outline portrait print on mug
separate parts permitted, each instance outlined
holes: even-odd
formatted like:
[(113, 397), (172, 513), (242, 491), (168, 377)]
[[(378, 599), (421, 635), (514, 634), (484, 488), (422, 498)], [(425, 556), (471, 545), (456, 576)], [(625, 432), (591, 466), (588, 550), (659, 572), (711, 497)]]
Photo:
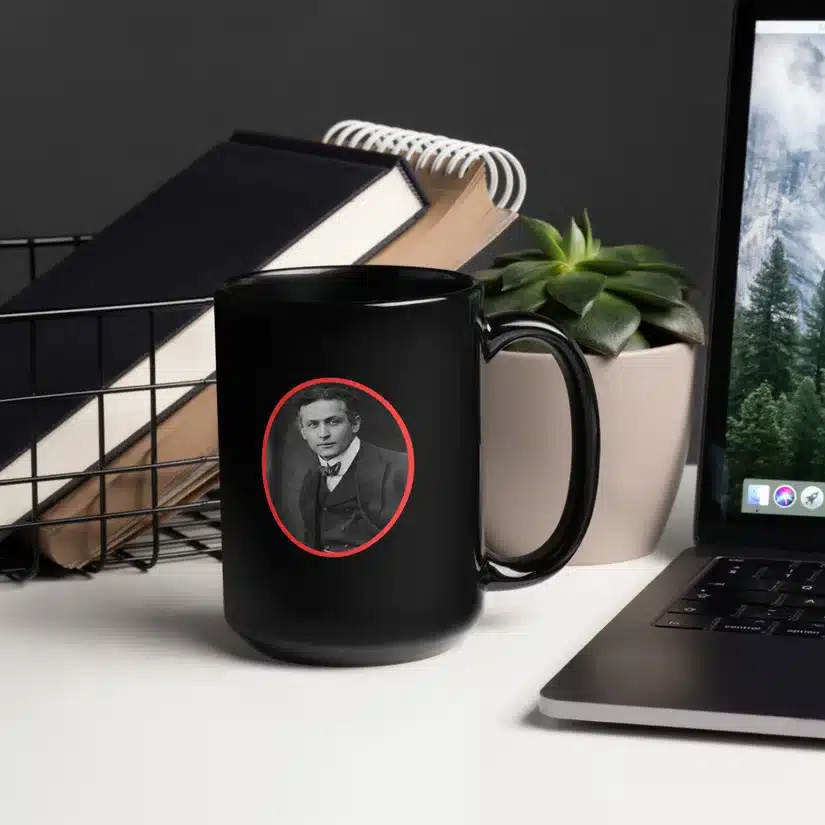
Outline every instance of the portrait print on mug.
[(343, 378), (315, 378), (290, 389), (276, 404), (267, 423), (262, 446), (262, 477), (268, 505), (280, 529), (300, 549), (318, 556), (343, 558), (366, 550), (379, 542), (389, 532), (403, 512), (414, 482), (414, 452), (411, 436), (399, 412), (385, 397), (363, 384)]

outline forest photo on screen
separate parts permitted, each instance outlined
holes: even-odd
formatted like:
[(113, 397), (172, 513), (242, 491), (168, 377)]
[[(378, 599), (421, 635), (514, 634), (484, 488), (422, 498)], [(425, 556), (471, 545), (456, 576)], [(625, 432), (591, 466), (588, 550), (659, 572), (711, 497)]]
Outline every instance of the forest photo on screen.
[(742, 481), (749, 478), (825, 481), (825, 227), (825, 36), (804, 34), (757, 34), (748, 135), (727, 424), (728, 487), (725, 506), (739, 511), (742, 500)]

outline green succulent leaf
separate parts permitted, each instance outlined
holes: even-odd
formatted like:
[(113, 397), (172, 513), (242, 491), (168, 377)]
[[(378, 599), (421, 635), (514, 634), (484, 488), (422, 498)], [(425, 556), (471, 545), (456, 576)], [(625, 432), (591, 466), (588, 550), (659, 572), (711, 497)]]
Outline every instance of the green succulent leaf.
[(686, 279), (685, 271), (683, 267), (679, 265), (665, 261), (660, 261), (650, 262), (640, 261), (633, 264), (633, 269), (637, 271), (652, 271), (665, 273), (681, 279)]
[(619, 259), (623, 259), (631, 263), (658, 263), (665, 262), (667, 259), (662, 251), (651, 246), (636, 244), (629, 244), (604, 248), (609, 251), (612, 256)]
[(666, 309), (652, 309), (643, 313), (642, 318), (643, 322), (666, 332), (671, 336), (683, 341), (694, 344), (701, 345), (705, 343), (704, 325), (700, 317), (694, 308), (688, 305)]
[(503, 270), (499, 268), (481, 270), (473, 273), (472, 276), (475, 280), (485, 284), (501, 280), (502, 276)]
[(681, 283), (670, 275), (659, 272), (632, 270), (623, 274), (607, 279), (606, 289), (611, 292), (662, 308), (683, 306)]
[(555, 323), (563, 325), (573, 322), (581, 317), (580, 313), (575, 312), (552, 297), (546, 289), (547, 282), (545, 282), (545, 292), (546, 302), (537, 312)]
[(563, 261), (566, 257), (562, 247), (563, 238), (557, 229), (550, 224), (542, 220), (524, 216), (520, 218), (534, 236), (539, 247), (547, 258), (554, 261)]
[(542, 260), (547, 258), (546, 254), (540, 249), (533, 248), (529, 249), (516, 250), (498, 255), (493, 259), (493, 267), (502, 267), (518, 261), (527, 260)]
[(599, 242), (594, 241), (592, 227), (587, 209), (584, 208), (580, 219), (582, 229), (585, 239), (586, 256), (590, 258), (598, 250), (594, 249), (594, 244)]
[(583, 348), (604, 355), (614, 357), (620, 353), (638, 328), (641, 320), (641, 313), (634, 305), (606, 292), (602, 292), (596, 299), (588, 312), (581, 318), (566, 325), (569, 333)]
[(603, 247), (598, 252), (587, 258), (577, 263), (577, 268), (600, 273), (607, 275), (618, 275), (627, 271), (633, 265), (623, 258), (616, 258), (612, 257), (607, 247)]
[(550, 349), (546, 344), (532, 339), (522, 339), (517, 341), (505, 348), (509, 352), (537, 353), (542, 354), (550, 354)]
[(472, 273), (472, 276), (475, 281), (482, 284), (484, 294), (487, 295), (498, 293), (502, 290), (502, 269), (488, 269)]
[(622, 351), (625, 352), (650, 349), (651, 345), (640, 331), (638, 329), (629, 339)]
[(686, 281), (687, 282), (682, 282), (681, 287), (682, 299), (683, 303), (692, 303), (698, 292), (698, 290), (692, 282)]
[(560, 263), (552, 263), (546, 260), (540, 261), (521, 261), (513, 263), (501, 270), (502, 284), (502, 291), (507, 291), (515, 289), (538, 280), (550, 278), (553, 274), (557, 274)]
[(486, 311), (489, 315), (507, 311), (534, 311), (541, 307), (546, 301), (545, 280), (533, 282), (512, 290), (485, 298), (484, 306)]
[(532, 231), (538, 233), (536, 237), (543, 237), (546, 235), (552, 238), (557, 244), (561, 245), (562, 241), (562, 233), (553, 225), (546, 221), (539, 219), (526, 216), (521, 216), (521, 220), (526, 223), (527, 227)]
[(569, 229), (563, 239), (562, 245), (562, 249), (565, 254), (568, 261), (574, 265), (578, 262), (586, 257), (586, 253), (587, 245), (584, 233), (573, 218), (571, 218)]
[(607, 279), (603, 274), (586, 271), (573, 270), (559, 275), (550, 279), (546, 282), (546, 293), (558, 302), (580, 316), (586, 313), (601, 292)]
[(630, 270), (644, 271), (651, 270), (677, 275), (683, 275), (682, 268), (668, 262), (661, 251), (649, 246), (639, 245), (623, 245), (625, 246), (602, 247), (585, 261), (581, 265), (593, 271), (598, 271), (607, 274), (618, 274)]

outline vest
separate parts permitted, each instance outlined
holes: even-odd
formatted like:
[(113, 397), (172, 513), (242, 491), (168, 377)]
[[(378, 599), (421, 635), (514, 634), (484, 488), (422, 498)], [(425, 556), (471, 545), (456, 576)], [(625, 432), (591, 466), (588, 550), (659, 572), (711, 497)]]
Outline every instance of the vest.
[(365, 515), (358, 502), (356, 483), (358, 455), (338, 484), (332, 491), (328, 490), (325, 479), (320, 476), (316, 500), (316, 547), (323, 550), (340, 551), (360, 546), (373, 538), (378, 531)]

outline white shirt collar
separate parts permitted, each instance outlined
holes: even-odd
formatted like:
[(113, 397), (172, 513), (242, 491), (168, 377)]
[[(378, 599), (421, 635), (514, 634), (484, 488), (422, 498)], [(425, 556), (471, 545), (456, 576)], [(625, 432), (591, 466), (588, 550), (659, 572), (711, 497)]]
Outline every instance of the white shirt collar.
[(360, 448), (360, 438), (356, 436), (345, 451), (337, 457), (328, 460), (318, 456), (321, 465), (329, 465), (341, 462), (341, 466), (338, 475), (344, 475), (354, 460)]

